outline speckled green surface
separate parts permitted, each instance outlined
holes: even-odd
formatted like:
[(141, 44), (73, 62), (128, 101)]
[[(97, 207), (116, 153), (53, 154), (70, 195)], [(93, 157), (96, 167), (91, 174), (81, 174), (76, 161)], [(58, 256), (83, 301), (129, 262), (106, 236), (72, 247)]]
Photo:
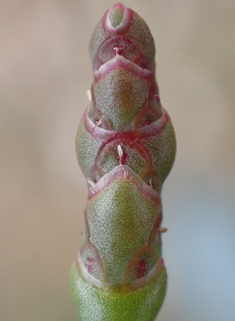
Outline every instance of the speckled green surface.
[(90, 285), (85, 282), (76, 264), (73, 264), (71, 271), (71, 279), (70, 283), (76, 309), (78, 320), (101, 321), (153, 321), (155, 318), (161, 306), (165, 295), (167, 278), (166, 272), (165, 268), (154, 282), (134, 292), (131, 292), (127, 294), (120, 294), (98, 288)]
[(151, 156), (152, 160), (153, 168), (158, 172), (159, 178), (162, 183), (168, 175), (173, 165), (175, 158), (176, 146), (176, 142), (174, 129), (172, 123), (168, 122), (165, 128), (159, 135), (151, 137), (143, 141), (142, 143)]
[(103, 78), (95, 83), (93, 87), (97, 108), (103, 113), (110, 125), (110, 130), (128, 130), (134, 128), (134, 121), (147, 103), (148, 93), (151, 83), (123, 69), (118, 68), (111, 71)]
[(122, 284), (125, 273), (131, 260), (134, 256), (143, 246), (147, 245), (149, 236), (153, 228), (155, 222), (161, 210), (160, 206), (150, 200), (130, 181), (124, 178), (119, 178), (103, 189), (104, 190), (93, 199), (87, 203), (87, 218), (89, 223), (90, 233), (90, 241), (98, 250), (102, 261), (105, 267), (107, 282), (111, 284)]
[(114, 27), (118, 26), (121, 22), (123, 18), (123, 10), (122, 10), (119, 8), (114, 7), (110, 12), (109, 18), (112, 25)]

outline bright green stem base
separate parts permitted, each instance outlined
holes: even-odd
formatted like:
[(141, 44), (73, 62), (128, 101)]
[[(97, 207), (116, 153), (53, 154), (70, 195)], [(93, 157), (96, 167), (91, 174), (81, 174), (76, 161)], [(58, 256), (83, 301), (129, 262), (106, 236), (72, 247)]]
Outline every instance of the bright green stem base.
[(116, 293), (109, 291), (87, 284), (83, 278), (79, 269), (75, 263), (74, 263), (71, 270), (71, 276), (70, 285), (71, 291), (75, 305), (78, 318), (79, 321), (154, 321), (161, 306), (165, 295), (166, 290), (167, 276), (165, 268), (154, 282), (152, 282), (144, 287), (132, 292), (125, 294)]

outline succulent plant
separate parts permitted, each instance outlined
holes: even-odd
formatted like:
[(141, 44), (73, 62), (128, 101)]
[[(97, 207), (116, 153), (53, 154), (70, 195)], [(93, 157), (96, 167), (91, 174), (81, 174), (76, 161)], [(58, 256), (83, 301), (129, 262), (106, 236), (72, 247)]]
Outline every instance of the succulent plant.
[(71, 271), (71, 290), (79, 321), (153, 321), (161, 306), (166, 292), (167, 276), (161, 252), (161, 233), (166, 230), (161, 227), (162, 209), (160, 193), (163, 182), (170, 171), (174, 161), (176, 146), (174, 130), (169, 115), (161, 105), (158, 86), (155, 77), (155, 48), (154, 41), (148, 26), (137, 13), (118, 2), (106, 12), (95, 28), (90, 40), (89, 49), (91, 60), (93, 65), (94, 81), (91, 88), (91, 102), (79, 125), (76, 138), (76, 151), (79, 165), (88, 182), (88, 197), (85, 213), (85, 227), (83, 231), (81, 248)]

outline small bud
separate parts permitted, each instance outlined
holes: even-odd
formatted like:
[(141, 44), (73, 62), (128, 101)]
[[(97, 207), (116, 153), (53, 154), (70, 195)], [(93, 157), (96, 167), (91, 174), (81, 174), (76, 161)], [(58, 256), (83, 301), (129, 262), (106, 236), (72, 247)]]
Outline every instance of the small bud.
[(164, 233), (168, 231), (169, 230), (165, 227), (161, 228), (158, 229), (159, 233)]
[(139, 262), (138, 265), (138, 278), (140, 278), (144, 277), (146, 271), (147, 263), (143, 260)]
[(94, 182), (89, 178), (87, 178), (87, 182), (92, 186), (94, 186)]
[(121, 146), (119, 144), (117, 148), (118, 150), (118, 154), (120, 161), (120, 165), (121, 163), (122, 158), (123, 154), (123, 151)]
[(90, 90), (86, 90), (86, 93), (88, 101), (91, 102), (92, 98), (91, 95), (91, 91)]
[(97, 127), (99, 127), (101, 124), (101, 119), (97, 120), (96, 119), (96, 123), (95, 121)]
[(157, 93), (155, 96), (155, 98), (160, 104), (160, 97)]
[(123, 19), (124, 15), (124, 6), (120, 3), (116, 3), (109, 11), (109, 17), (108, 15), (111, 24), (113, 28), (117, 28), (121, 23)]
[(122, 51), (123, 51), (123, 47), (119, 46), (114, 46), (113, 49), (114, 50), (116, 55), (121, 55)]
[(86, 262), (87, 268), (87, 270), (90, 274), (91, 272), (94, 261), (92, 258), (88, 258)]

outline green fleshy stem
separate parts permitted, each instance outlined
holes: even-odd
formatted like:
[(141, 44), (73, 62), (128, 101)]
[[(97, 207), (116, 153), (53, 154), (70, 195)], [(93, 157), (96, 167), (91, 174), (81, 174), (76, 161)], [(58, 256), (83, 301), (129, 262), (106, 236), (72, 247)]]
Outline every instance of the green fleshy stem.
[(110, 291), (91, 284), (84, 279), (82, 272), (76, 263), (74, 263), (71, 270), (71, 275), (70, 286), (74, 301), (78, 318), (78, 320), (101, 321), (154, 321), (164, 299), (167, 281), (167, 275), (165, 267), (162, 268), (160, 274), (158, 274), (154, 281), (149, 282), (144, 286), (134, 291), (128, 292), (123, 291), (115, 292), (111, 290)]

